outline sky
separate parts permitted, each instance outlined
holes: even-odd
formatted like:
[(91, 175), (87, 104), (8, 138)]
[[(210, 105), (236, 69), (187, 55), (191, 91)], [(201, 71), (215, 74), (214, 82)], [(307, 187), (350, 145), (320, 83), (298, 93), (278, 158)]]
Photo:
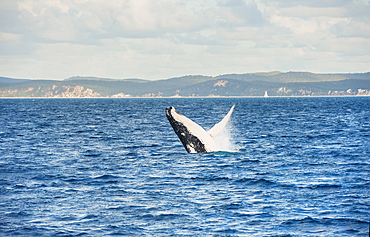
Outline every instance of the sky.
[(316, 73), (365, 72), (370, 71), (370, 0), (240, 0), (38, 0), (0, 0), (0, 76), (16, 78), (37, 79), (63, 79), (73, 76), (91, 76), (121, 79), (130, 78), (153, 79), (164, 79), (187, 75), (197, 75), (216, 76), (221, 74), (278, 71), (307, 71)]

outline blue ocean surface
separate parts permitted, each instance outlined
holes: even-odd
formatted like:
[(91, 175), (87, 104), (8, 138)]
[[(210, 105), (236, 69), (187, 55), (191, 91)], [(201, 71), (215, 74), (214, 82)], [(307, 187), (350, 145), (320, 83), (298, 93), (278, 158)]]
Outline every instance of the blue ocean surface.
[[(104, 99), (0, 99), (0, 236), (368, 236), (370, 212), (370, 97), (331, 97), (327, 98), (215, 98)], [(172, 105), (182, 114), (208, 129), (221, 120), (234, 103), (235, 109), (225, 133), (220, 135), (224, 150), (212, 153), (188, 154), (165, 117), (165, 108)]]

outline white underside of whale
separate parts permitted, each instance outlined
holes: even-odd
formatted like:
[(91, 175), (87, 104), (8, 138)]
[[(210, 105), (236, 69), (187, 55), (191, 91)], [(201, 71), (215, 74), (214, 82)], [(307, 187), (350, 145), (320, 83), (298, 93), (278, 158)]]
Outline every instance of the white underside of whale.
[[(171, 113), (172, 117), (177, 121), (181, 123), (188, 129), (189, 133), (190, 133), (198, 138), (204, 145), (207, 152), (209, 152), (220, 151), (213, 137), (214, 137), (222, 132), (227, 124), (233, 111), (235, 107), (235, 105), (233, 105), (226, 116), (218, 123), (213, 126), (209, 131), (205, 131), (201, 126), (194, 122), (190, 119), (183, 115), (179, 114), (176, 110), (172, 110)], [(190, 153), (197, 153), (195, 149), (193, 147), (189, 146), (188, 147)]]

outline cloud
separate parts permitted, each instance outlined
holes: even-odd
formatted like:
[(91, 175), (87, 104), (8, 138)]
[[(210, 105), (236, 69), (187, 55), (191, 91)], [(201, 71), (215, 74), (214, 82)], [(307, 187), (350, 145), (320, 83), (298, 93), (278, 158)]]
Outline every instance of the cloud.
[(180, 5), (176, 5), (170, 2), (162, 1), (152, 1), (148, 0), (136, 1), (133, 0), (128, 3), (129, 7), (124, 9), (122, 13), (117, 17), (117, 20), (121, 26), (123, 30), (130, 31), (143, 31), (150, 32), (154, 31), (169, 32), (187, 31), (193, 28), (195, 24), (195, 19), (194, 15), (186, 11), (184, 7)]
[[(8, 4), (7, 9), (1, 9), (2, 17), (2, 22), (6, 22), (6, 24), (1, 24), (1, 28), (12, 33), (20, 32), (29, 34), (33, 33), (38, 36), (33, 38), (53, 40), (57, 42), (64, 41), (74, 41), (83, 40), (88, 37), (96, 38), (119, 37), (149, 37), (162, 35), (168, 33), (172, 33), (190, 31), (196, 28), (199, 22), (193, 14), (185, 9), (182, 5), (163, 0), (155, 1), (146, 0), (104, 1), (97, 0), (89, 1), (74, 1), (70, 0), (64, 1), (54, 0), (42, 1), (26, 0), (24, 1), (12, 1), (14, 4)], [(13, 22), (15, 27), (10, 27), (9, 22)]]
[(352, 20), (342, 20), (334, 24), (330, 27), (330, 31), (334, 34), (339, 37), (357, 37), (370, 39), (370, 23), (360, 22)]
[(22, 35), (18, 34), (7, 33), (1, 32), (0, 33), (0, 41), (19, 41), (22, 37)]
[(90, 39), (112, 38), (116, 37), (129, 38), (161, 37), (166, 34), (176, 34), (194, 32), (221, 27), (232, 28), (238, 26), (263, 24), (264, 20), (255, 3), (246, 4), (243, 0), (232, 0), (218, 4), (217, 7), (200, 10), (190, 10), (186, 5), (166, 0), (153, 1), (149, 0), (127, 0), (121, 1), (115, 0), (109, 1), (93, 0), (89, 1), (57, 0), (40, 1), (30, 0), (18, 0), (9, 5), (10, 11), (1, 11), (9, 13), (3, 17), (8, 23), (13, 22), (15, 27), (11, 28), (8, 24), (3, 24), (1, 28), (12, 33), (25, 33), (34, 40), (49, 40), (57, 42), (82, 42)]
[(282, 15), (286, 16), (302, 18), (315, 17), (323, 17), (321, 16), (330, 17), (341, 17), (345, 16), (347, 11), (345, 8), (335, 7), (321, 7), (319, 8), (315, 7), (295, 6), (297, 7), (292, 7), (284, 8), (279, 10), (279, 14)]
[(345, 5), (350, 1), (346, 0), (328, 0), (324, 1), (320, 0), (312, 0), (308, 1), (302, 0), (293, 0), (289, 1), (283, 0), (277, 0), (269, 1), (271, 0), (267, 0), (263, 2), (270, 3), (272, 2), (275, 3), (279, 6), (279, 8), (293, 7), (297, 6), (310, 7), (318, 8), (327, 7), (331, 8), (332, 7), (341, 7)]
[[(370, 2), (366, 0), (342, 0), (314, 1), (298, 0), (291, 1), (275, 0), (141, 0), (14, 0), (0, 3), (0, 70), (6, 75), (14, 77), (47, 77), (60, 79), (74, 75), (91, 75), (118, 78), (132, 77), (153, 78), (163, 78), (188, 74), (198, 74), (215, 75), (226, 73), (238, 73), (267, 70), (305, 70), (317, 72), (334, 72), (345, 69), (350, 72), (368, 70), (369, 57), (370, 33)], [(343, 67), (347, 61), (349, 67)]]
[(259, 25), (265, 22), (262, 16), (262, 12), (258, 9), (256, 4), (252, 3), (246, 4), (246, 2), (242, 0), (230, 0), (220, 4), (219, 7), (219, 11), (216, 18), (216, 22), (222, 26), (231, 27), (236, 26), (255, 25)]

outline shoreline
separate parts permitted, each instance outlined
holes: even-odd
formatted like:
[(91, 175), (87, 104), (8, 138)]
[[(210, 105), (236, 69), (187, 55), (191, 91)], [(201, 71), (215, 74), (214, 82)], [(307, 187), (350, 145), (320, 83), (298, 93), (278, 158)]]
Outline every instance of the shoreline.
[(202, 99), (233, 98), (267, 98), (265, 99), (272, 98), (325, 98), (346, 97), (370, 97), (370, 95), (332, 95), (334, 96), (326, 95), (318, 95), (314, 96), (267, 96), (269, 97), (261, 96), (183, 96), (161, 97), (118, 97), (120, 98), (114, 97), (0, 97), (0, 99), (193, 99)]

